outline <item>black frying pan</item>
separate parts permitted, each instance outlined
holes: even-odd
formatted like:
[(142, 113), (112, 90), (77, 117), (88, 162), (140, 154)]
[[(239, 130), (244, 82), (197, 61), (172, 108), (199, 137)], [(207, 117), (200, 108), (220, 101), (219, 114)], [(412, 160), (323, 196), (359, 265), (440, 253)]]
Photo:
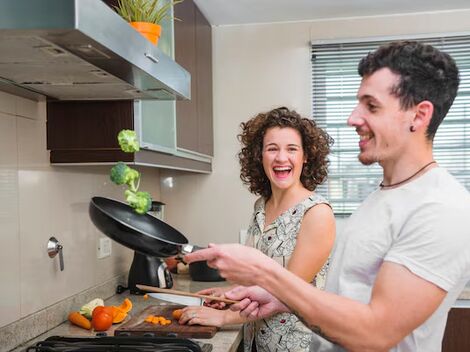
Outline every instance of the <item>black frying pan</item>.
[(111, 199), (100, 197), (93, 197), (90, 202), (89, 209), (89, 214), (92, 221), (97, 228), (106, 235), (121, 244), (129, 248), (142, 253), (148, 255), (164, 258), (180, 254), (188, 253), (192, 251), (192, 246), (188, 245), (188, 241), (184, 235), (166, 223), (150, 215), (146, 214), (141, 215), (136, 213), (131, 207), (124, 203)]

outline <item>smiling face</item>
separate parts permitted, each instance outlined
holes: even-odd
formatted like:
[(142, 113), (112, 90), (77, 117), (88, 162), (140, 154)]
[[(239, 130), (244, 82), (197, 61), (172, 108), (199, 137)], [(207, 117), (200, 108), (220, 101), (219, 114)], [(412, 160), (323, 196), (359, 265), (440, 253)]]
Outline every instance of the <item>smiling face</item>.
[(357, 95), (358, 103), (348, 119), (348, 125), (355, 127), (360, 138), (359, 145), (360, 148), (359, 161), (365, 165), (369, 165), (375, 162), (379, 162), (383, 166), (389, 161), (393, 162), (399, 159), (405, 153), (410, 141), (411, 134), (409, 131), (415, 113), (413, 109), (405, 110), (401, 108), (399, 99), (391, 93), (392, 88), (399, 82), (399, 76), (393, 73), (387, 68), (382, 68), (370, 75), (363, 78)]
[(264, 170), (270, 182), (272, 190), (277, 189), (286, 189), (295, 186), (302, 185), (300, 179), (305, 158), (302, 143), (302, 139), (300, 133), (295, 129), (288, 127), (272, 127), (267, 130), (263, 139), (263, 144), (262, 161)]

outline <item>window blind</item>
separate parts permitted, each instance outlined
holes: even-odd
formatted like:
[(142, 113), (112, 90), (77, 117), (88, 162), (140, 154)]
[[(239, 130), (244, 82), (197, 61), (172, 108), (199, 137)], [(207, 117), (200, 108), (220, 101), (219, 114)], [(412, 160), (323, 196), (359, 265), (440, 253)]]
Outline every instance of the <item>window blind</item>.
[[(313, 116), (318, 125), (325, 129), (333, 137), (335, 142), (330, 155), (329, 175), (327, 181), (316, 190), (328, 198), (336, 215), (347, 215), (353, 212), (369, 193), (377, 188), (382, 178), (382, 170), (378, 164), (367, 166), (362, 165), (357, 158), (359, 152), (358, 137), (353, 127), (347, 126), (347, 119), (356, 104), (356, 95), (361, 79), (357, 72), (358, 63), (368, 52), (373, 51), (380, 45), (390, 41), (372, 41), (368, 42), (324, 44), (318, 45), (312, 44), (312, 90)], [(451, 55), (456, 62), (460, 72), (460, 84), (458, 94), (450, 110), (438, 129), (434, 141), (434, 158), (441, 166), (447, 168), (468, 190), (470, 187), (470, 36), (422, 38), (415, 40), (432, 45)]]

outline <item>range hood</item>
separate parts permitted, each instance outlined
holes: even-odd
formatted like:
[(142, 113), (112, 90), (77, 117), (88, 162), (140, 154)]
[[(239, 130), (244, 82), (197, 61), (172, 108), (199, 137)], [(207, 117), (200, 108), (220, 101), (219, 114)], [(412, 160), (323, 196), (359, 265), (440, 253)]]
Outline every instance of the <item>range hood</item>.
[(190, 74), (136, 31), (124, 20), (101, 0), (0, 0), (0, 89), (31, 98), (46, 97), (59, 100), (113, 100), (148, 99), (171, 100), (190, 98)]

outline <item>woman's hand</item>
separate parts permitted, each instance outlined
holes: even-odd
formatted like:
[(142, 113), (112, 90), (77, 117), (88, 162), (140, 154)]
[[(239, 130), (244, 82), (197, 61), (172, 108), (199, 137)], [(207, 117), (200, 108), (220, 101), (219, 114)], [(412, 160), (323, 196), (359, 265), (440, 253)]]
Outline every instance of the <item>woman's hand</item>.
[(198, 325), (212, 326), (219, 327), (223, 326), (225, 322), (225, 315), (227, 311), (215, 309), (203, 306), (188, 306), (183, 309), (182, 315), (179, 320), (179, 324)]

